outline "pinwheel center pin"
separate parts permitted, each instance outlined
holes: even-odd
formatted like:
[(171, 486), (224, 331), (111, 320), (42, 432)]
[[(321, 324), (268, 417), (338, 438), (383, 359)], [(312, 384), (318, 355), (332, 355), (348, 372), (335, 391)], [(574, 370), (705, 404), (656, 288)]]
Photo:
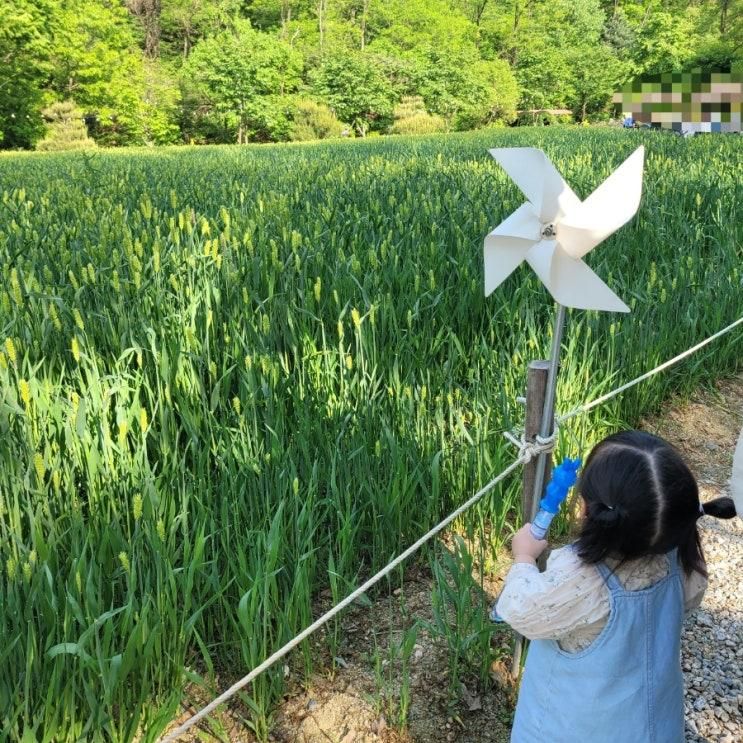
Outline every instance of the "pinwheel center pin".
[(550, 223), (545, 225), (544, 224), (541, 232), (541, 236), (546, 239), (552, 238), (556, 235), (556, 231), (554, 223)]

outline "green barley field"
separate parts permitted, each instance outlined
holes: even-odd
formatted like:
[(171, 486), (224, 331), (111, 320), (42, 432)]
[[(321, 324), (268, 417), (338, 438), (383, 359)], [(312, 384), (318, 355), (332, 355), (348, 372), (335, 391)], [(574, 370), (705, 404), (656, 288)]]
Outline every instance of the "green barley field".
[[(637, 218), (589, 255), (588, 262), (633, 309), (631, 316), (572, 311), (568, 318), (558, 404), (564, 411), (670, 358), (743, 314), (743, 140), (734, 136), (703, 136), (686, 140), (669, 134), (569, 128), (542, 128), (296, 146), (214, 147), (1, 157), (0, 167), (0, 727), (11, 741), (152, 741), (175, 715), (185, 685), (222, 683), (246, 672), (312, 620), (313, 599), (325, 588), (338, 600), (514, 459), (501, 431), (520, 424), (526, 365), (549, 349), (552, 304), (536, 278), (523, 266), (491, 298), (483, 298), (482, 243), (485, 234), (524, 200), (486, 151), (493, 146), (541, 146), (583, 198), (641, 143), (647, 147), (643, 200)], [(561, 452), (575, 455), (612, 429), (652, 412), (667, 398), (741, 367), (740, 331), (585, 417), (575, 419), (561, 435)], [(516, 514), (518, 476), (467, 518), (504, 540)], [(280, 670), (263, 675), (243, 700), (258, 738), (265, 738), (284, 679)], [(302, 673), (311, 674), (314, 661), (308, 644), (289, 661)]]

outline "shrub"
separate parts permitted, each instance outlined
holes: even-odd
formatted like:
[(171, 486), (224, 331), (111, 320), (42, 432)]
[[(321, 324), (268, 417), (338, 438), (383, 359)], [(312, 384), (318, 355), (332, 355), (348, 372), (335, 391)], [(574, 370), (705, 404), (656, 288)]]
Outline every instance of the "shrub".
[(424, 134), (429, 134), (444, 131), (446, 127), (446, 122), (441, 116), (429, 114), (425, 109), (423, 99), (417, 96), (403, 98), (395, 109), (394, 114), (395, 120), (390, 129), (391, 134), (407, 135)]
[(344, 131), (349, 128), (336, 117), (327, 105), (307, 99), (301, 99), (295, 103), (292, 125), (290, 131), (290, 139), (296, 141), (303, 141), (332, 138), (342, 136)]
[(82, 113), (71, 100), (55, 103), (42, 111), (43, 118), (49, 123), (46, 137), (37, 143), (36, 150), (45, 151), (79, 150), (96, 147), (95, 141), (89, 138), (87, 129)]

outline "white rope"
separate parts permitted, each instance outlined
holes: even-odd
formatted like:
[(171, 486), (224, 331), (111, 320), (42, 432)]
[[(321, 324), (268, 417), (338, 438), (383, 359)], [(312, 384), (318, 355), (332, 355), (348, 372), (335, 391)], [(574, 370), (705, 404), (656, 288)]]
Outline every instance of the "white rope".
[(680, 354), (618, 388), (576, 408), (561, 416), (557, 420), (558, 424), (584, 413), (604, 403), (643, 381), (666, 369), (691, 355), (718, 338), (734, 329), (743, 323), (743, 316), (716, 333)]
[(273, 665), (329, 620), (335, 616), (393, 570), (429, 540), (481, 499), (484, 495), (521, 465), (529, 462), (540, 453), (552, 451), (557, 437), (558, 425), (603, 403), (682, 360), (743, 323), (743, 316), (729, 325), (688, 350), (620, 387), (557, 418), (554, 432), (548, 437), (537, 436), (534, 443), (526, 441), (524, 434), (518, 439), (508, 431), (504, 434), (519, 450), (519, 456), (515, 461), (445, 519), (425, 534), (396, 558), (272, 655), (207, 705), (162, 739), (162, 743), (172, 743), (181, 735), (233, 696), (263, 672)]
[(364, 583), (258, 666), (164, 738), (161, 743), (169, 743), (173, 741), (231, 697), (279, 660), (325, 623), (336, 615), (384, 577), (415, 552), (426, 542), (441, 531), (477, 502), (489, 491), (521, 465), (526, 463), (541, 452), (552, 451), (555, 440), (554, 434), (538, 443), (524, 442), (520, 447), (520, 456), (509, 466), (445, 519), (430, 530), (391, 562)]

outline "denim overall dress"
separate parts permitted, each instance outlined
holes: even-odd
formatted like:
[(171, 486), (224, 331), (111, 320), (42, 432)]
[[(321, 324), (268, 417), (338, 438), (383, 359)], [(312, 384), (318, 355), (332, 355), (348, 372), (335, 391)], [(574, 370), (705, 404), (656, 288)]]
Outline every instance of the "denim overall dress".
[(601, 633), (587, 649), (573, 653), (566, 652), (553, 640), (536, 640), (530, 644), (511, 735), (511, 743), (684, 743), (683, 678), (680, 655), (680, 639), (684, 608), (684, 591), (675, 549), (667, 555), (670, 572), (662, 579), (644, 590), (627, 591), (605, 564), (596, 565), (610, 591), (610, 616)]

